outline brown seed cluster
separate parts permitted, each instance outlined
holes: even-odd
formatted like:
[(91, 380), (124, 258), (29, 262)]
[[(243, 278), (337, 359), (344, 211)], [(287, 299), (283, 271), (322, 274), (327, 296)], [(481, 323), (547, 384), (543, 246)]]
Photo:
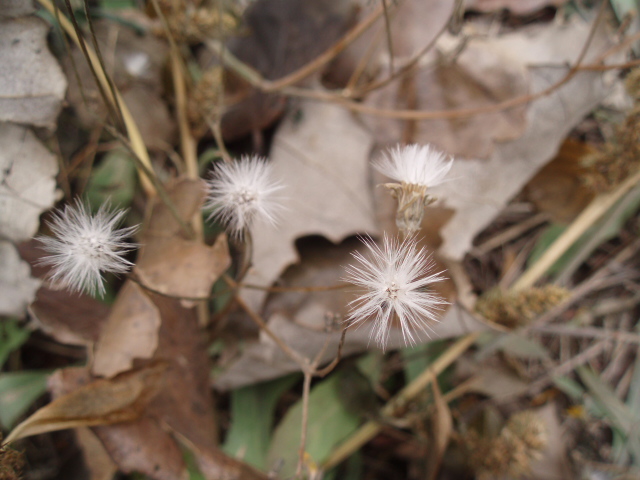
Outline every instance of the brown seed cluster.
[(496, 437), (486, 438), (474, 431), (469, 432), (465, 440), (466, 446), (469, 451), (469, 459), (470, 465), (480, 480), (488, 480), (506, 476), (510, 478), (519, 478), (530, 472), (532, 462), (541, 457), (541, 453), (547, 445), (548, 440), (546, 427), (540, 418), (532, 411), (523, 411), (512, 416)]
[(539, 288), (533, 288), (513, 293), (505, 293), (496, 289), (489, 291), (480, 298), (476, 305), (476, 310), (486, 319), (497, 324), (512, 328), (526, 325), (536, 318), (568, 297), (570, 292), (566, 289), (555, 285), (546, 285)]

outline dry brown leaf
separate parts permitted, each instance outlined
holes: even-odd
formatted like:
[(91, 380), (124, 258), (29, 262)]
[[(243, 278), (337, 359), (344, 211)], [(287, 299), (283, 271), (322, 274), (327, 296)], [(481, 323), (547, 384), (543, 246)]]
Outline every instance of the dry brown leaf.
[(160, 311), (141, 287), (131, 281), (127, 281), (120, 291), (95, 347), (92, 373), (97, 376), (113, 377), (132, 368), (134, 359), (147, 359), (152, 357), (158, 345), (158, 332), (161, 322)]
[(594, 196), (593, 191), (587, 187), (583, 181), (585, 170), (582, 164), (583, 158), (595, 150), (586, 144), (568, 138), (563, 142), (557, 155), (531, 179), (525, 188), (526, 197), (536, 206), (539, 211), (548, 213), (554, 222), (568, 224), (587, 206)]
[[(489, 160), (471, 159), (460, 159), (454, 163), (448, 181), (434, 188), (433, 194), (442, 200), (446, 206), (455, 210), (455, 214), (440, 232), (444, 242), (440, 250), (443, 257), (460, 261), (471, 247), (473, 238), (497, 216), (507, 202), (513, 198), (536, 172), (554, 156), (568, 132), (604, 98), (611, 89), (604, 81), (601, 73), (591, 72), (578, 75), (553, 93), (532, 103), (527, 110), (527, 130), (518, 139), (496, 145)], [(590, 25), (572, 16), (572, 20), (563, 25), (534, 26), (494, 39), (484, 40), (494, 48), (517, 58), (519, 63), (528, 66), (531, 91), (541, 91), (567, 75), (568, 67), (559, 66), (576, 60), (589, 34)], [(606, 26), (596, 30), (586, 61), (605, 51), (610, 42)]]
[[(38, 230), (40, 213), (52, 207), (55, 199), (55, 176), (58, 171), (56, 158), (42, 144), (31, 131), (21, 126), (0, 122), (0, 230), (4, 238), (17, 242), (30, 239)], [(0, 99), (0, 111), (2, 111), (2, 103)], [(2, 66), (8, 71), (8, 67)]]
[(93, 430), (104, 445), (106, 450), (122, 472), (127, 473), (140, 472), (156, 480), (186, 480), (188, 476), (180, 448), (166, 431), (153, 419), (147, 417), (135, 422), (102, 427), (95, 427)]
[[(135, 274), (143, 285), (157, 292), (172, 296), (192, 298), (208, 296), (213, 284), (230, 265), (231, 261), (225, 235), (220, 235), (213, 246), (208, 246), (200, 242), (183, 238), (184, 233), (166, 206), (158, 200), (153, 208), (149, 224), (142, 241), (143, 245), (135, 269)], [(180, 179), (168, 187), (168, 193), (183, 218), (191, 218), (200, 210), (204, 196), (204, 183), (200, 180)]]
[[(186, 219), (192, 218), (195, 213), (200, 211), (205, 195), (205, 184), (203, 180), (193, 180), (185, 178), (179, 178), (172, 181), (165, 187), (169, 196), (173, 202), (181, 218)], [(151, 216), (144, 232), (145, 239), (149, 238), (152, 242), (153, 237), (169, 237), (174, 236), (181, 237), (184, 233), (180, 224), (175, 218), (170, 209), (163, 203), (161, 199), (156, 198), (152, 210)]]
[(231, 261), (225, 235), (220, 235), (213, 246), (208, 246), (202, 243), (178, 238), (157, 238), (150, 241), (144, 247), (136, 264), (135, 274), (143, 285), (158, 292), (172, 296), (185, 297), (205, 297), (209, 295), (213, 284), (230, 265)]
[[(162, 363), (156, 363), (138, 370), (127, 372), (113, 379), (101, 379), (95, 380), (57, 399), (40, 409), (16, 427), (6, 439), (6, 443), (25, 437), (63, 429), (99, 425), (105, 425), (136, 420), (142, 415), (151, 399), (158, 392), (166, 365)], [(51, 382), (60, 382), (54, 373)], [(57, 375), (63, 375), (58, 371)]]
[(78, 428), (76, 431), (76, 440), (83, 453), (85, 463), (89, 472), (89, 480), (111, 480), (118, 470), (116, 465), (104, 448), (101, 442), (91, 430), (87, 428)]
[(35, 17), (22, 17), (20, 18), (0, 20), (0, 64), (6, 74), (0, 75), (0, 121), (34, 125), (42, 127), (53, 128), (64, 98), (67, 82), (56, 60), (49, 52), (46, 38), (50, 28), (45, 21)]
[[(455, 50), (456, 40), (443, 34), (438, 43), (441, 52), (432, 54), (431, 60), (433, 65), (413, 72), (401, 82), (395, 82), (369, 96), (366, 102), (380, 108), (401, 108), (439, 110), (475, 108), (489, 105), (528, 93), (528, 80), (525, 65), (513, 58), (511, 52), (480, 40), (471, 40), (454, 62), (445, 58)], [(492, 154), (495, 142), (502, 142), (516, 138), (522, 134), (526, 126), (524, 114), (525, 106), (494, 113), (460, 119), (445, 119), (422, 122), (392, 120), (381, 117), (372, 117), (364, 120), (373, 128), (377, 142), (382, 145), (404, 142), (433, 143), (439, 148), (451, 154), (464, 157), (485, 158)], [(417, 15), (414, 11), (408, 15)]]
[[(184, 473), (181, 452), (171, 434), (193, 450), (197, 459), (207, 467), (201, 467), (207, 478), (263, 478), (243, 465), (218, 451), (217, 446), (217, 428), (214, 413), (214, 406), (209, 383), (209, 360), (201, 330), (198, 325), (194, 309), (184, 309), (178, 300), (156, 295), (150, 295), (162, 315), (158, 349), (154, 358), (167, 363), (169, 367), (165, 373), (164, 386), (151, 403), (147, 411), (148, 417), (133, 424), (102, 427), (95, 429), (107, 449), (123, 471), (143, 471), (154, 479), (177, 479)], [(215, 472), (217, 476), (210, 476), (206, 472)]]
[[(240, 59), (257, 70), (267, 79), (277, 79), (289, 74), (314, 59), (338, 40), (353, 22), (355, 15), (354, 5), (350, 1), (338, 0), (318, 0), (311, 2), (301, 2), (297, 0), (276, 1), (254, 1), (246, 11), (244, 21), (247, 28), (240, 30), (239, 34), (228, 42), (228, 48)], [(283, 97), (259, 92), (237, 77), (232, 76), (225, 81), (228, 88), (226, 99), (231, 99), (226, 106), (221, 125), (224, 138), (228, 140), (235, 139), (267, 127), (284, 113), (286, 102)], [(214, 103), (209, 109), (215, 110), (219, 107)]]
[[(64, 344), (82, 346), (90, 346), (97, 340), (103, 325), (106, 321), (110, 310), (109, 306), (85, 294), (72, 293), (67, 290), (55, 290), (42, 286), (36, 293), (35, 300), (29, 307), (31, 326), (39, 329), (57, 341)], [(30, 264), (32, 274), (40, 279), (44, 279), (51, 267), (37, 263), (44, 256), (44, 251), (38, 241), (33, 240), (21, 243), (18, 247), (21, 257)]]
[[(253, 265), (245, 279), (249, 283), (268, 285), (275, 281), (285, 268), (299, 259), (294, 243), (297, 238), (308, 235), (321, 235), (336, 243), (348, 236), (359, 233), (374, 233), (376, 228), (368, 178), (368, 157), (372, 142), (370, 135), (341, 107), (326, 103), (305, 101), (282, 122), (275, 136), (271, 152), (271, 162), (275, 177), (279, 178), (285, 186), (284, 194), (286, 209), (278, 226), (259, 225), (253, 233)], [(264, 291), (242, 290), (242, 296), (255, 310), (259, 309), (266, 295)]]
[[(272, 294), (265, 305), (264, 312), (270, 329), (292, 348), (308, 357), (314, 357), (324, 345), (329, 335), (330, 342), (324, 356), (325, 361), (331, 361), (335, 356), (340, 332), (325, 333), (327, 323), (335, 322), (334, 328), (339, 328), (347, 313), (347, 304), (353, 297), (353, 291), (349, 288), (322, 292), (291, 292)], [(327, 241), (308, 240), (299, 243), (301, 262), (286, 271), (279, 284), (285, 286), (319, 286), (336, 285), (344, 274), (344, 266), (352, 262), (351, 252), (363, 249), (362, 243), (354, 237), (336, 246)], [(270, 379), (299, 370), (299, 366), (283, 354), (280, 349), (263, 333), (258, 342), (246, 344), (240, 357), (230, 362), (215, 380), (215, 388), (222, 390), (227, 390)], [(433, 330), (429, 339), (424, 335), (420, 336), (421, 341), (455, 337), (476, 331), (489, 330), (488, 326), (479, 321), (455, 302), (443, 315), (439, 322), (432, 325)], [(370, 339), (372, 324), (365, 324), (358, 328), (348, 330), (343, 351), (345, 356), (365, 351), (374, 347)], [(388, 349), (404, 347), (404, 340), (400, 329), (394, 328), (390, 332)], [(450, 292), (444, 290), (439, 293), (447, 297)]]

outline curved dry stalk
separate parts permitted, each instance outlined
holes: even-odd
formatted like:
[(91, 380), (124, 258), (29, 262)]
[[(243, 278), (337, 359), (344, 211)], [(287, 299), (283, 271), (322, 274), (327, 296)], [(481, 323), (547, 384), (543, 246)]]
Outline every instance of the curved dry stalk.
[(105, 71), (101, 67), (99, 60), (96, 54), (81, 38), (72, 24), (65, 16), (57, 14), (57, 9), (50, 0), (37, 0), (41, 5), (55, 17), (57, 18), (62, 28), (85, 53), (88, 61), (95, 73), (98, 83), (112, 106), (119, 106), (125, 126), (131, 145), (137, 156), (146, 168), (145, 170), (138, 168), (141, 184), (147, 196), (152, 197), (156, 195), (156, 190), (154, 186), (154, 179), (155, 175), (153, 172), (150, 159), (139, 129), (129, 110), (123, 100), (118, 90), (114, 87), (112, 97), (108, 78)]
[(571, 224), (562, 234), (544, 253), (516, 282), (512, 287), (512, 291), (519, 291), (533, 286), (560, 257), (599, 219), (619, 200), (636, 185), (640, 182), (640, 170), (633, 175), (629, 177), (614, 190), (610, 192), (598, 195)]

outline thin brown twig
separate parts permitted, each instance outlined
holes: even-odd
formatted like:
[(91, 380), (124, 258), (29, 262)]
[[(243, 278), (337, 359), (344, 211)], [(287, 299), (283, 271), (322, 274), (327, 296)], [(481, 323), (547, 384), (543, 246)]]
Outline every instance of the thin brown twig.
[(383, 8), (383, 14), (385, 25), (386, 36), (387, 46), (388, 51), (390, 60), (390, 74), (393, 75), (394, 73), (394, 55), (392, 37), (391, 27), (389, 15), (389, 11), (387, 3), (387, 0), (381, 0)]
[(304, 293), (313, 292), (323, 292), (328, 291), (341, 290), (349, 287), (349, 284), (341, 284), (325, 286), (264, 286), (239, 282), (239, 287), (242, 288), (266, 291), (271, 293), (290, 292), (300, 292)]
[(133, 148), (128, 139), (114, 128), (105, 124), (105, 129), (120, 141), (125, 148), (129, 151), (135, 163), (137, 168), (143, 172), (145, 176), (151, 183), (161, 200), (167, 207), (172, 215), (189, 239), (194, 239), (195, 235), (191, 227), (181, 216), (175, 204), (171, 199), (164, 187), (155, 174), (140, 158), (137, 153)]

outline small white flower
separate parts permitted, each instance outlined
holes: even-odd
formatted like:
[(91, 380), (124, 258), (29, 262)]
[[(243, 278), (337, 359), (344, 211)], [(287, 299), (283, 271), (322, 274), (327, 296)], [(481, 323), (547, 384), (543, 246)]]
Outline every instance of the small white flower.
[(105, 293), (104, 282), (101, 272), (124, 273), (133, 265), (122, 256), (135, 247), (124, 240), (137, 230), (137, 226), (117, 230), (116, 227), (125, 215), (126, 211), (110, 212), (108, 204), (103, 204), (95, 215), (91, 216), (84, 204), (76, 200), (75, 205), (67, 204), (63, 210), (59, 210), (55, 213), (52, 221), (47, 223), (54, 235), (53, 237), (41, 236), (37, 238), (43, 245), (43, 249), (50, 255), (40, 259), (40, 264), (53, 266), (48, 276), (52, 282), (59, 283), (75, 292), (84, 291), (94, 295), (98, 292), (102, 297)]
[(411, 236), (421, 228), (425, 207), (435, 200), (426, 191), (431, 187), (441, 184), (452, 166), (453, 159), (438, 151), (429, 145), (422, 146), (414, 144), (403, 147), (398, 146), (395, 150), (390, 150), (383, 159), (374, 164), (376, 170), (401, 183), (389, 183), (384, 185), (398, 201), (396, 223), (401, 233), (406, 236)]
[(213, 210), (208, 219), (214, 218), (226, 224), (231, 234), (237, 238), (241, 238), (245, 230), (249, 228), (256, 219), (263, 219), (273, 224), (281, 207), (274, 195), (278, 191), (282, 189), (282, 185), (272, 178), (271, 166), (266, 160), (259, 157), (242, 157), (240, 161), (229, 163), (218, 164), (213, 176), (207, 183), (207, 199), (204, 206), (205, 210)]
[(441, 184), (444, 178), (452, 167), (453, 159), (430, 145), (420, 145), (415, 144), (402, 147), (398, 146), (392, 150), (381, 160), (374, 164), (375, 168), (385, 175), (399, 182), (426, 187), (432, 187)]
[(364, 288), (365, 292), (349, 304), (351, 310), (347, 320), (350, 325), (358, 324), (375, 315), (372, 336), (382, 348), (386, 347), (391, 326), (395, 316), (398, 321), (406, 344), (415, 344), (413, 333), (419, 330), (427, 333), (430, 323), (437, 321), (438, 312), (448, 303), (426, 289), (431, 284), (444, 279), (441, 273), (430, 273), (433, 265), (424, 248), (418, 249), (416, 237), (410, 237), (400, 242), (384, 235), (382, 249), (370, 238), (362, 240), (369, 249), (370, 259), (358, 252), (353, 254), (358, 264), (347, 267), (347, 281)]

